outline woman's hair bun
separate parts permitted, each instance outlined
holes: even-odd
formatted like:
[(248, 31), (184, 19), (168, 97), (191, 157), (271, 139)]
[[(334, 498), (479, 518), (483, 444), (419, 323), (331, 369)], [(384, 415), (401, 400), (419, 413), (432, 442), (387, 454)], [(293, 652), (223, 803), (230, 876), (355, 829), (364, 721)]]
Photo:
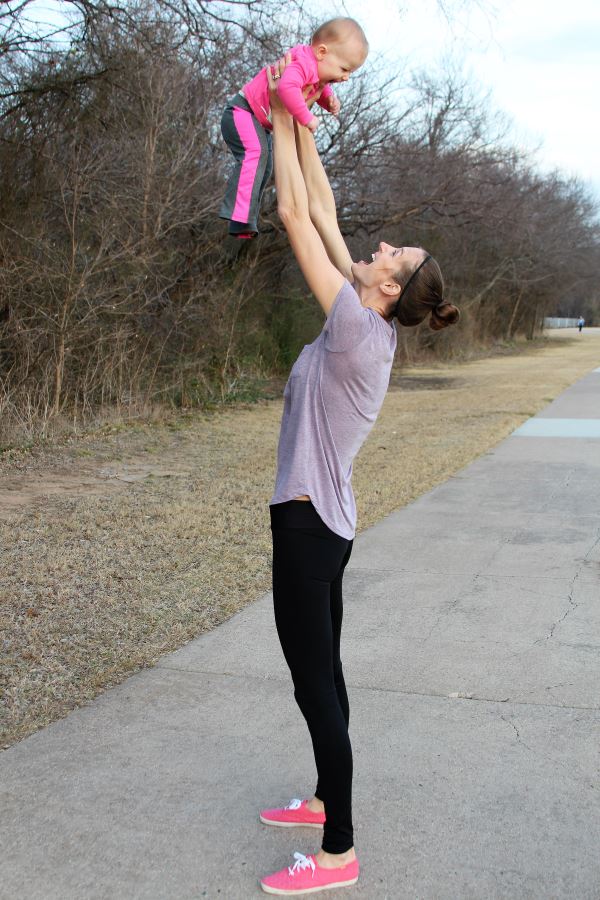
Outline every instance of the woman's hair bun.
[(401, 325), (408, 327), (417, 325), (429, 317), (429, 327), (433, 330), (437, 331), (457, 322), (460, 316), (458, 308), (444, 300), (444, 281), (438, 262), (428, 253), (424, 259), (410, 275), (403, 269), (393, 277), (402, 289), (393, 313)]
[(432, 309), (429, 321), (429, 327), (433, 330), (440, 330), (450, 325), (454, 324), (459, 320), (460, 312), (457, 307), (450, 303), (442, 301), (438, 306)]

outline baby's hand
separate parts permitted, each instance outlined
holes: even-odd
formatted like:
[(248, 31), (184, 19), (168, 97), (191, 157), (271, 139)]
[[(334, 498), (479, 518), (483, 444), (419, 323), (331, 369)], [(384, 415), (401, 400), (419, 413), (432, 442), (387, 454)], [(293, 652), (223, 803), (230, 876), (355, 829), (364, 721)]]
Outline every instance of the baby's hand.
[(329, 99), (329, 111), (335, 116), (339, 115), (340, 110), (341, 106), (340, 100), (333, 94)]
[(306, 126), (313, 134), (315, 133), (319, 125), (319, 121), (317, 117), (313, 116)]

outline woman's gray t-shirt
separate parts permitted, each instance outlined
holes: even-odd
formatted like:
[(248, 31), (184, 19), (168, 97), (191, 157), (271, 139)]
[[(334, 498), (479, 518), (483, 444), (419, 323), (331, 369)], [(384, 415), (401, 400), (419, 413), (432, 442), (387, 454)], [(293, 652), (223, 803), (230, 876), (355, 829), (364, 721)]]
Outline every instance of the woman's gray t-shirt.
[(269, 505), (285, 502), (301, 495), (308, 495), (322, 520), (335, 533), (347, 539), (354, 539), (356, 527), (356, 508), (351, 483), (353, 459), (375, 423), (387, 390), (396, 343), (396, 329), (374, 310), (362, 306), (357, 293), (349, 282), (345, 281), (336, 298), (324, 327), (315, 341), (304, 347), (292, 369), (284, 393), (284, 406), (278, 450), (278, 463), (275, 491)]

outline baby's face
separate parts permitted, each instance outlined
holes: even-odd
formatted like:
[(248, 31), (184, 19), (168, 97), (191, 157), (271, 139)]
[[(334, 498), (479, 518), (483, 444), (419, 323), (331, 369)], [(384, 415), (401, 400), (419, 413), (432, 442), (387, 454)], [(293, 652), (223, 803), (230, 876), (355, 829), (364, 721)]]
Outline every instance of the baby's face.
[(365, 61), (367, 52), (361, 41), (355, 38), (350, 38), (345, 41), (337, 43), (321, 44), (313, 48), (317, 59), (318, 76), (321, 82), (326, 83), (347, 81), (351, 73), (357, 70)]

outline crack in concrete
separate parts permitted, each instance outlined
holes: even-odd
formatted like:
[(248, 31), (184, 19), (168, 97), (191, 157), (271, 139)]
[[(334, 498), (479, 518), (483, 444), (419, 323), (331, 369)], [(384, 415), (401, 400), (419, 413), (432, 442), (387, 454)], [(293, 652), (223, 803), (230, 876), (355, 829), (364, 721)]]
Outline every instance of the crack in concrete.
[[(152, 667), (152, 671), (166, 670), (183, 675), (203, 675), (227, 677), (246, 680), (251, 679), (264, 682), (275, 682), (279, 684), (288, 684), (289, 678), (265, 674), (263, 675), (240, 672), (194, 669), (166, 665), (161, 662)], [(467, 703), (473, 703), (477, 702), (521, 706), (527, 706), (565, 710), (577, 710), (595, 712), (600, 711), (600, 706), (585, 706), (570, 704), (539, 703), (517, 700), (513, 700), (509, 697), (490, 697), (474, 696), (463, 701)], [(354, 690), (371, 691), (381, 693), (390, 693), (411, 696), (456, 701), (464, 698), (449, 698), (447, 693), (405, 690), (398, 688), (356, 683), (351, 681), (346, 676), (346, 686)]]
[(507, 579), (523, 579), (539, 581), (566, 581), (565, 576), (535, 574), (531, 576), (525, 576), (521, 573), (511, 574), (485, 572), (481, 571), (469, 572), (456, 572), (425, 570), (417, 570), (397, 568), (384, 568), (365, 566), (358, 563), (348, 567), (345, 572), (346, 577), (351, 576), (353, 572), (388, 576), (393, 574), (423, 576), (444, 577), (466, 577), (491, 578), (500, 580)]
[[(440, 612), (436, 620), (430, 628), (428, 633), (424, 637), (419, 640), (423, 645), (430, 639), (433, 633), (438, 627), (443, 618), (451, 614), (455, 610), (461, 599), (460, 595), (448, 603), (446, 603), (444, 608)], [(425, 664), (423, 671), (428, 667), (429, 663), (428, 660)], [(474, 581), (478, 576), (474, 576)]]
[[(559, 682), (559, 683), (543, 686), (543, 691), (551, 691), (557, 688), (565, 686), (573, 686), (575, 682)], [(521, 692), (524, 697), (528, 694), (535, 693), (540, 689), (536, 687), (529, 691)]]
[(519, 730), (514, 722), (503, 715), (499, 717), (514, 730), (517, 742), (533, 754), (544, 759), (552, 765), (560, 767), (569, 777), (577, 782), (581, 782), (591, 789), (596, 790), (598, 786), (594, 782), (590, 781), (587, 773), (574, 774), (571, 767), (560, 760), (538, 749), (533, 748), (523, 740)]
[(555, 486), (547, 496), (546, 504), (541, 506), (541, 511), (544, 512), (555, 509), (555, 499), (558, 494), (561, 493), (568, 488), (572, 478), (574, 470), (569, 468), (566, 473), (563, 482)]
[[(567, 598), (570, 605), (561, 617), (553, 623), (545, 640), (548, 640), (553, 637), (556, 627), (562, 622), (563, 622), (572, 610), (578, 607), (579, 604), (574, 601), (571, 592)], [(573, 588), (577, 577), (576, 575), (573, 584)]]
[[(524, 743), (520, 737), (520, 733), (518, 729), (512, 720), (508, 720), (505, 716), (499, 716), (503, 721), (511, 726), (515, 732), (517, 739), (518, 743)], [(524, 746), (528, 746), (525, 743)], [(529, 746), (528, 749), (532, 749)]]
[(577, 571), (574, 576), (571, 585), (567, 598), (569, 605), (561, 617), (552, 624), (544, 640), (540, 639), (535, 640), (533, 645), (544, 643), (554, 637), (555, 630), (579, 604), (573, 599), (573, 595), (577, 581), (587, 562), (591, 554), (600, 543), (600, 532), (593, 542), (591, 546), (586, 552)]

